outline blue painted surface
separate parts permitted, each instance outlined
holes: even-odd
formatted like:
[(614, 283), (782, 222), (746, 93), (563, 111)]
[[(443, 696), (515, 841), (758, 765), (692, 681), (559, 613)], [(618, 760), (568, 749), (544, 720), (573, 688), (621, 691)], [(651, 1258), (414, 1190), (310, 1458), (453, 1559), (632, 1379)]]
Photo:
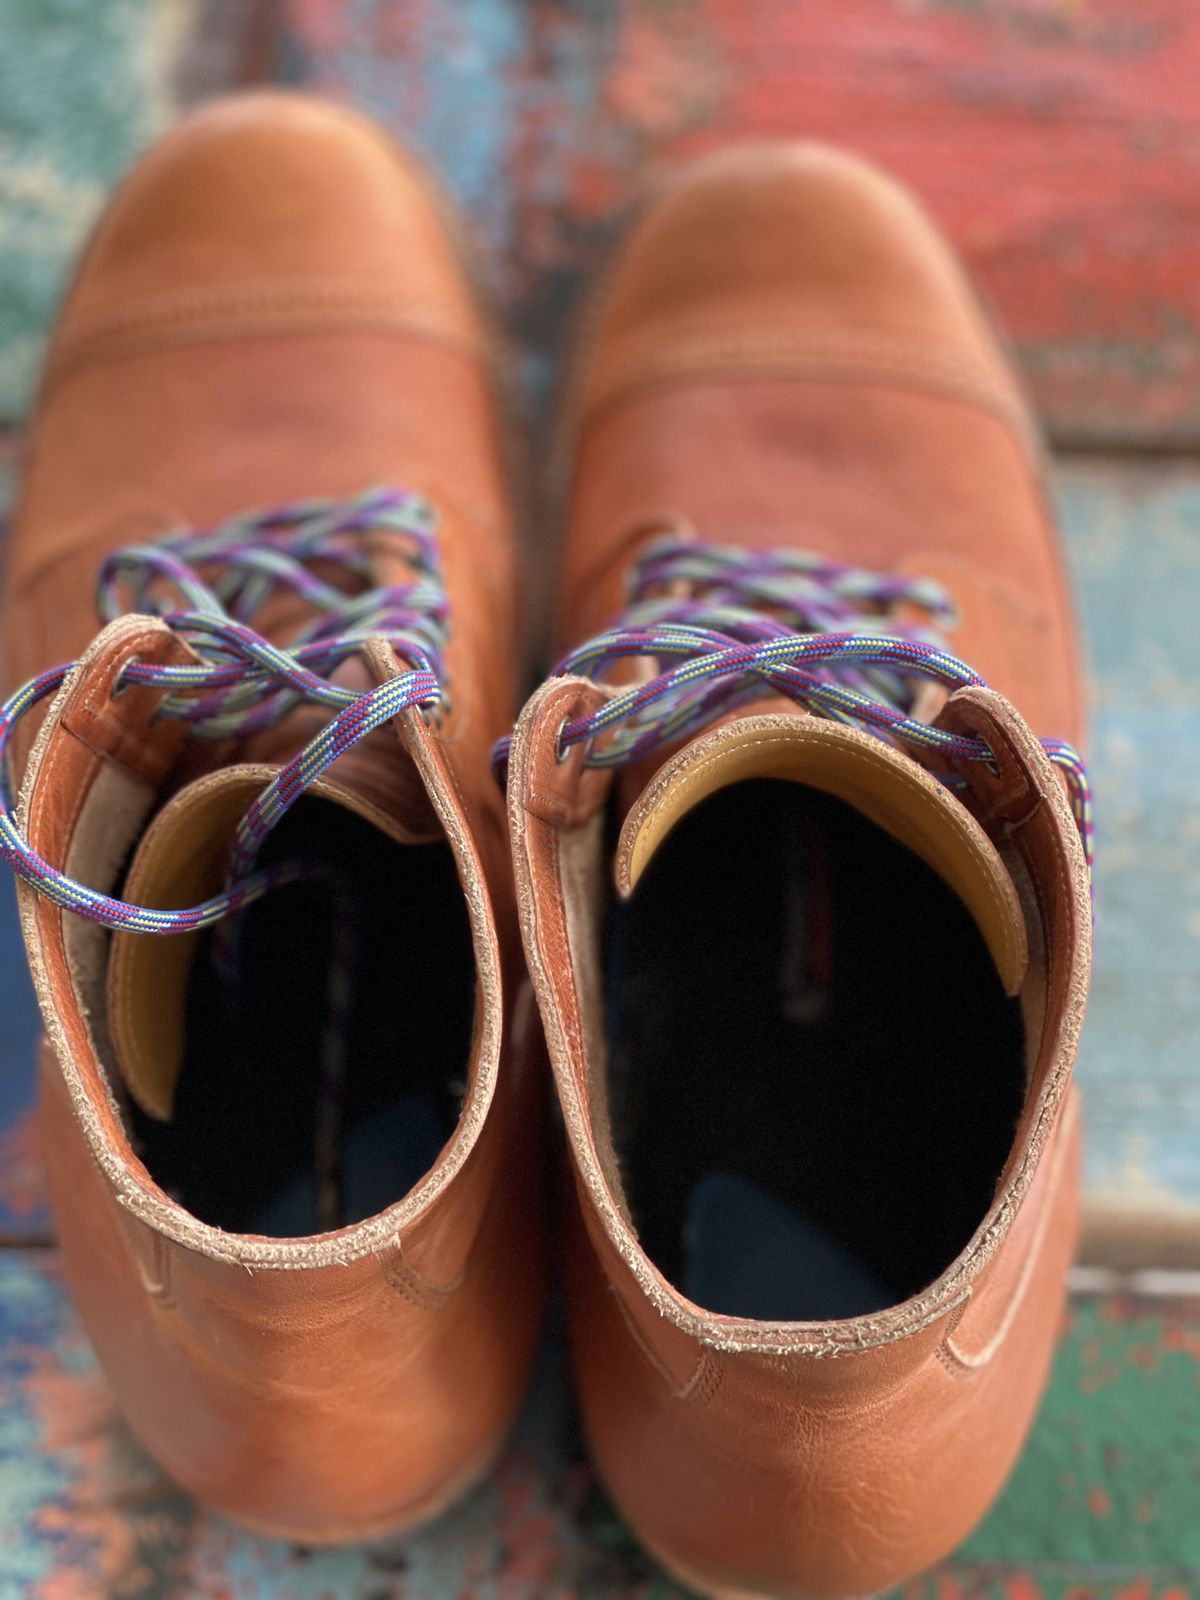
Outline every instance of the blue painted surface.
[(0, 419), (17, 420), (27, 411), (41, 355), (43, 335), (67, 269), (86, 228), (116, 176), (174, 113), (173, 70), (193, 14), (185, 0), (7, 0), (0, 10)]
[[(426, 158), (469, 217), (481, 264), (516, 335), (528, 385), (541, 398), (551, 389), (554, 350), (577, 294), (580, 270), (593, 262), (613, 230), (623, 196), (614, 174), (637, 181), (648, 130), (621, 101), (608, 75), (632, 20), (626, 8), (569, 0), (545, 8), (520, 0), (394, 0), (314, 0), (303, 8), (303, 27), (296, 27), (298, 8), (284, 8), (276, 44), (276, 68), (285, 81), (350, 101), (374, 114)], [(688, 79), (682, 74), (670, 90), (685, 99)], [(695, 34), (694, 18), (681, 18), (681, 32)], [(671, 8), (654, 6), (656, 27)]]
[[(497, 252), (506, 249), (512, 239), (512, 218), (516, 197), (504, 167), (514, 120), (515, 74), (527, 45), (528, 7), (523, 0), (461, 0), (454, 6), (418, 3), (389, 14), (361, 4), (344, 7), (336, 25), (355, 47), (334, 55), (345, 72), (345, 92), (351, 101), (391, 126), (419, 130), (419, 146), (440, 171), (450, 176), (458, 197)], [(371, 36), (367, 14), (377, 30), (373, 49), (361, 49), (362, 38)], [(405, 71), (397, 70), (402, 51)]]
[(1087, 1187), (1154, 1212), (1182, 1203), (1200, 1204), (1200, 593), (1200, 474), (1160, 467), (1118, 470), (1096, 464), (1059, 473), (1059, 503), (1085, 634), (1091, 696), (1089, 756), (1097, 793), (1097, 935), (1094, 986), (1078, 1067), (1085, 1098)]
[(10, 882), (0, 882), (0, 1238), (41, 1238), (49, 1230), (49, 1217), (40, 1182), (32, 1118), (36, 1042), (39, 1035), (38, 1011), (29, 980), (16, 912), (14, 891)]

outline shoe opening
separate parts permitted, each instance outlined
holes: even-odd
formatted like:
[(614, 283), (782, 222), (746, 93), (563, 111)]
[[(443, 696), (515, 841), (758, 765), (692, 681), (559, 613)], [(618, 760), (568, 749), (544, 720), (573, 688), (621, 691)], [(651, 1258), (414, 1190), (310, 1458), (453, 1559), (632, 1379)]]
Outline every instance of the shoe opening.
[(129, 1102), (130, 1135), (154, 1181), (199, 1220), (226, 1230), (282, 1237), (307, 1235), (362, 1220), (401, 1200), (434, 1164), (459, 1119), (471, 1053), (476, 975), (469, 920), (450, 847), (445, 841), (402, 844), (338, 803), (312, 796), (300, 799), (270, 835), (258, 859), (264, 867), (277, 861), (302, 862), (308, 876), (272, 892), (198, 938), (187, 979), (182, 1051), (167, 1119)]
[(965, 1247), (993, 1200), (1027, 1091), (1024, 1024), (974, 918), (954, 890), (919, 855), (842, 799), (794, 781), (754, 777), (711, 793), (673, 825), (625, 902), (613, 901), (605, 934), (607, 1091), (616, 1159), (630, 1214), (646, 1253), (681, 1293), (711, 1312), (761, 1320), (827, 1321), (876, 1312), (901, 1302), (930, 1284)]

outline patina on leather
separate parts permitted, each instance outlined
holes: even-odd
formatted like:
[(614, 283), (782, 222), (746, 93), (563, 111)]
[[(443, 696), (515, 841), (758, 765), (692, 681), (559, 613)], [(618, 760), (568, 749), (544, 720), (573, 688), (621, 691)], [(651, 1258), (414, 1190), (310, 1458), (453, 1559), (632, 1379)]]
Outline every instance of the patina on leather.
[[(521, 1396), (540, 1316), (543, 1283), (536, 1085), (511, 1025), (521, 971), (503, 808), (488, 769), (489, 744), (508, 725), (519, 656), (513, 515), (493, 382), (496, 347), (466, 277), (448, 208), (412, 160), (359, 115), (298, 96), (258, 93), (211, 104), (167, 136), (126, 177), (93, 233), (56, 326), (32, 429), (12, 544), (3, 630), (8, 684), (60, 661), (79, 659), (24, 761), (22, 819), (30, 839), (53, 866), (113, 890), (132, 851), (131, 890), (203, 889), (237, 809), (198, 803), (232, 758), (260, 785), (320, 723), (306, 707), (237, 749), (186, 740), (182, 726), (154, 716), (161, 696), (147, 687), (113, 691), (130, 660), (179, 659), (173, 634), (154, 619), (123, 617), (94, 639), (93, 574), (111, 549), (266, 505), (395, 485), (424, 496), (434, 511), (452, 626), (445, 659), (452, 710), (440, 723), (410, 708), (331, 769), (323, 797), (396, 845), (435, 837), (453, 858), (456, 902), (469, 930), (476, 977), (458, 1120), (428, 1172), (375, 1216), (302, 1238), (232, 1232), (199, 1219), (162, 1189), (130, 1143), (130, 1100), (170, 1121), (188, 948), (119, 933), (127, 958), (109, 972), (110, 937), (20, 886), (23, 927), (49, 1039), (41, 1058), (41, 1121), (57, 1227), (82, 1318), (133, 1430), (183, 1487), (253, 1527), (309, 1541), (359, 1538), (431, 1516), (480, 1474), (497, 1449)], [(428, 908), (404, 902), (369, 931), (400, 971)], [(364, 690), (401, 670), (392, 650), (372, 644), (356, 668)], [(286, 638), (284, 614), (255, 624)]]
[[(910, 199), (866, 164), (820, 147), (779, 145), (725, 151), (668, 184), (625, 241), (586, 318), (562, 427), (565, 552), (555, 636), (565, 651), (615, 623), (634, 562), (665, 526), (722, 546), (789, 547), (878, 571), (921, 574), (943, 582), (960, 614), (949, 646), (989, 683), (928, 704), (941, 726), (985, 740), (993, 759), (950, 765), (962, 787), (942, 794), (906, 748), (853, 754), (873, 741), (768, 698), (616, 775), (588, 766), (588, 742), (562, 748), (563, 727), (601, 707), (609, 690), (571, 676), (548, 681), (525, 707), (511, 747), (507, 793), (523, 934), (565, 1121), (572, 1204), (564, 1257), (575, 1366), (591, 1448), (609, 1492), (647, 1547), (689, 1586), (726, 1600), (860, 1596), (895, 1584), (946, 1554), (987, 1508), (1019, 1451), (1049, 1365), (1075, 1234), (1078, 1135), (1070, 1077), (1088, 981), (1091, 918), (1087, 868), (1061, 782), (1032, 733), (1078, 739), (1081, 701), (1075, 634), (1028, 416), (987, 324), (946, 247)], [(1024, 1101), (1006, 1158), (967, 1244), (913, 1295), (868, 1314), (821, 1322), (762, 1321), (705, 1311), (655, 1265), (637, 1232), (606, 1075), (606, 927), (616, 893), (637, 898), (648, 861), (718, 785), (751, 775), (746, 764), (842, 795), (877, 826), (915, 847), (965, 900), (1019, 999), (1026, 1041)], [(963, 814), (932, 855), (928, 839), (947, 807)], [(657, 1128), (665, 1165), (677, 1134), (668, 1115)], [(738, 942), (742, 929), (714, 924), (712, 942)], [(736, 1083), (742, 1064), (733, 1051), (723, 1069)], [(967, 1082), (982, 1065), (964, 1052)]]

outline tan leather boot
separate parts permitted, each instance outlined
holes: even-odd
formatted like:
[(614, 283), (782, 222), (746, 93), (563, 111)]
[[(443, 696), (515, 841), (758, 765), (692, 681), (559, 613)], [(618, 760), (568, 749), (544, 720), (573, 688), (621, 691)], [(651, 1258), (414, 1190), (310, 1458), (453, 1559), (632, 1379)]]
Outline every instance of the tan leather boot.
[(904, 194), (863, 164), (827, 150), (745, 148), (707, 161), (673, 187), (632, 233), (591, 311), (566, 411), (568, 508), (560, 642), (578, 647), (523, 711), (509, 755), (509, 803), (524, 941), (553, 1061), (578, 1205), (566, 1266), (575, 1362), (590, 1445), (609, 1492), (651, 1552), (691, 1587), (721, 1597), (859, 1596), (899, 1581), (946, 1553), (983, 1513), (1021, 1447), (1053, 1346), (1076, 1221), (1076, 1114), (1069, 1083), (1090, 961), (1086, 775), (1073, 749), (1038, 735), (1076, 738), (1081, 714), (1074, 632), (1026, 415), (1002, 358), (948, 251)]
[[(407, 157), (358, 116), (295, 96), (260, 94), (213, 105), (170, 134), (125, 180), (93, 234), (53, 337), (16, 519), (5, 623), (8, 683), (75, 659), (24, 757), (20, 830), (5, 817), (7, 851), (18, 858), (23, 927), (49, 1039), (40, 1076), (44, 1143), (67, 1271), (87, 1328), (133, 1430), (181, 1485), (246, 1523), (308, 1541), (355, 1538), (431, 1516), (486, 1467), (519, 1401), (539, 1321), (543, 1266), (534, 1082), (506, 1045), (520, 963), (503, 806), (490, 773), (489, 746), (510, 719), (517, 650), (513, 530), (489, 371), (494, 354), (441, 201)], [(13, 714), (62, 676), (48, 671)]]

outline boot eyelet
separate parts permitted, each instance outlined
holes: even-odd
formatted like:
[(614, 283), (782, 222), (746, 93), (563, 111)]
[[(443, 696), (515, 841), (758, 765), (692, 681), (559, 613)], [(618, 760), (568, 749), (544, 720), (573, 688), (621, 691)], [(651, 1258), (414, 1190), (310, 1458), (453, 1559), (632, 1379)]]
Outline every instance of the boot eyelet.
[(133, 685), (126, 679), (125, 674), (128, 667), (139, 663), (139, 658), (135, 656), (123, 664), (109, 692), (109, 699), (114, 702), (122, 698)]

